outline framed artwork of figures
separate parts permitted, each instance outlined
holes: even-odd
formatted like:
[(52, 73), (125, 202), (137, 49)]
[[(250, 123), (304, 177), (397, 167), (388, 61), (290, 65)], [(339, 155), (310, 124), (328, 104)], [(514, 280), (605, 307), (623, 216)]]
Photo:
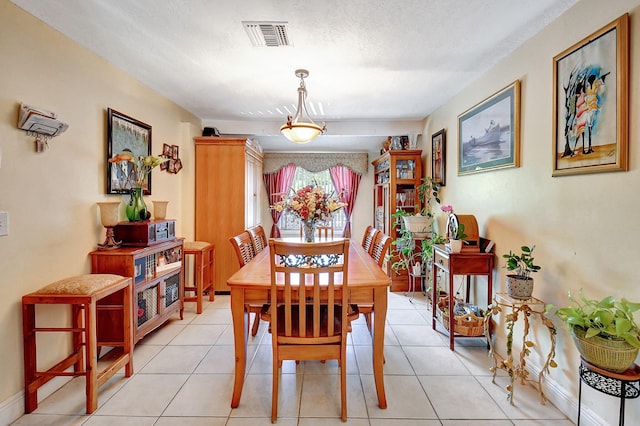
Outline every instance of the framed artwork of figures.
[(432, 135), (432, 163), (431, 172), (432, 182), (440, 185), (441, 186), (445, 186), (446, 182), (446, 137), (445, 130), (443, 129)]
[(629, 82), (629, 15), (625, 14), (554, 57), (553, 70), (553, 130), (553, 176), (628, 170)]

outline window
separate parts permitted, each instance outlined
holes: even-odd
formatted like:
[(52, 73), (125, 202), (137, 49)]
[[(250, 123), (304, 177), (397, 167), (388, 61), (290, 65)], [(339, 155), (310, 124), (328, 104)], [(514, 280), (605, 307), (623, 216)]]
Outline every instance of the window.
[[(308, 171), (300, 167), (296, 167), (296, 171), (294, 177), (292, 185), (292, 190), (296, 191), (308, 185), (315, 184), (323, 188), (327, 194), (335, 194), (335, 190), (328, 170), (321, 171), (316, 173)], [(278, 225), (283, 234), (298, 234), (300, 229), (300, 221), (294, 214), (284, 211), (281, 216)], [(340, 209), (333, 214), (332, 226), (336, 232), (341, 232), (344, 228), (346, 221), (344, 210)]]

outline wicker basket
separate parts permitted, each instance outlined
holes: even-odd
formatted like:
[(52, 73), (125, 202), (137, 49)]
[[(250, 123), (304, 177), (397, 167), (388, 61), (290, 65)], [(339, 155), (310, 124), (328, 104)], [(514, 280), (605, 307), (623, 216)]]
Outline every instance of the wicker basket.
[(584, 338), (586, 331), (578, 327), (573, 327), (573, 338), (579, 352), (586, 361), (605, 370), (617, 373), (622, 373), (628, 369), (634, 362), (640, 349), (632, 346), (623, 339), (608, 339), (596, 336)]
[[(462, 336), (473, 337), (482, 336), (484, 333), (484, 318), (475, 315), (471, 313), (460, 316), (454, 316), (454, 332)], [(449, 330), (448, 298), (441, 298), (439, 302), (438, 301), (436, 316), (446, 329)]]

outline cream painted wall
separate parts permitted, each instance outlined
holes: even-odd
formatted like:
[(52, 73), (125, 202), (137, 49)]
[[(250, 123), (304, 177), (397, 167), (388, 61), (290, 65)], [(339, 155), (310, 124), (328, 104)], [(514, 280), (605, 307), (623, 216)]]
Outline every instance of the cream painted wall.
[[(193, 136), (198, 135), (202, 126), (199, 119), (44, 24), (6, 0), (0, 0), (0, 145), (2, 160), (0, 170), (0, 210), (9, 211), (10, 235), (0, 237), (0, 264), (2, 291), (0, 302), (0, 372), (0, 402), (15, 398), (23, 389), (21, 296), (58, 279), (90, 272), (89, 254), (104, 237), (104, 230), (100, 223), (97, 201), (129, 199), (121, 195), (105, 195), (106, 133), (106, 108), (110, 107), (152, 125), (152, 153), (160, 154), (163, 143), (178, 144), (184, 168), (177, 176), (154, 169), (152, 195), (145, 200), (169, 200), (168, 216), (177, 219), (177, 235), (193, 238), (193, 162)], [(50, 149), (43, 153), (35, 153), (33, 138), (16, 128), (18, 107), (21, 102), (54, 111), (70, 126), (66, 132), (50, 142)], [(60, 359), (67, 346), (64, 339), (49, 338), (42, 341), (48, 351), (39, 353), (42, 368)], [(39, 310), (38, 319), (50, 320), (63, 310), (52, 308)]]
[[(567, 291), (583, 289), (588, 296), (599, 298), (608, 295), (640, 301), (640, 289), (637, 269), (640, 234), (638, 219), (640, 172), (638, 168), (640, 129), (638, 122), (640, 95), (640, 36), (640, 0), (632, 0), (609, 2), (582, 0), (496, 67), (476, 80), (458, 95), (430, 116), (423, 134), (430, 135), (444, 127), (447, 138), (446, 185), (441, 192), (443, 204), (452, 204), (457, 212), (476, 215), (481, 235), (496, 241), (496, 260), (503, 266), (502, 254), (523, 245), (536, 244), (536, 262), (544, 268), (535, 275), (534, 296), (556, 305), (568, 304)], [(552, 64), (554, 56), (625, 13), (631, 14), (630, 142), (629, 171), (552, 178)], [(521, 167), (457, 177), (457, 115), (518, 79), (522, 81), (521, 94)], [(579, 356), (570, 336), (559, 320), (553, 318), (558, 328), (557, 369), (553, 369), (546, 384), (573, 401), (573, 405), (554, 400), (570, 416), (576, 416), (577, 408)], [(607, 423), (617, 423), (618, 400), (588, 389), (583, 392), (583, 410), (586, 406)], [(542, 365), (539, 354), (549, 347), (542, 327), (533, 334), (541, 343), (531, 358), (534, 369)], [(640, 404), (627, 404), (627, 424), (640, 424)], [(494, 274), (495, 291), (505, 291), (505, 269), (498, 267)], [(497, 351), (506, 354), (504, 330), (498, 326)], [(426, 137), (422, 149), (430, 151), (430, 138)], [(445, 220), (442, 214), (439, 219), (442, 226)]]
[[(637, 249), (633, 241), (640, 236), (640, 226), (634, 221), (640, 202), (635, 191), (640, 178), (637, 168), (639, 130), (637, 122), (640, 87), (637, 79), (640, 57), (638, 38), (640, 0), (608, 2), (606, 9), (596, 0), (584, 0), (433, 114), (425, 125), (422, 150), (430, 151), (430, 135), (444, 127), (448, 131), (447, 186), (442, 190), (443, 203), (453, 204), (458, 212), (476, 215), (483, 235), (496, 241), (496, 255), (525, 244), (537, 244), (536, 258), (544, 268), (536, 277), (535, 296), (558, 305), (567, 303), (566, 290), (583, 288), (596, 298), (607, 294), (640, 300), (635, 271)], [(104, 236), (96, 201), (119, 199), (104, 194), (106, 143), (105, 108), (111, 107), (153, 125), (153, 151), (159, 152), (163, 143), (179, 144), (184, 168), (177, 176), (153, 171), (153, 195), (146, 199), (170, 199), (168, 215), (177, 219), (179, 235), (193, 237), (193, 136), (200, 134), (201, 121), (5, 0), (0, 2), (0, 153), (0, 209), (10, 212), (10, 236), (0, 237), (0, 270), (2, 274), (0, 353), (3, 380), (0, 384), (0, 406), (22, 390), (22, 351), (20, 297), (56, 279), (91, 271), (87, 254)], [(630, 172), (551, 178), (551, 148), (552, 56), (626, 12), (631, 11), (631, 95)], [(457, 115), (518, 78), (522, 81), (521, 167), (461, 177), (457, 177)], [(56, 111), (71, 126), (67, 132), (52, 141), (48, 152), (35, 154), (32, 139), (16, 129), (17, 107), (21, 101)], [(552, 371), (546, 386), (556, 385), (570, 399), (577, 400), (577, 353), (567, 333), (558, 325), (558, 369)], [(366, 224), (372, 223), (372, 171), (363, 177), (355, 209), (353, 235), (356, 240), (362, 236)], [(617, 415), (617, 400), (586, 391), (582, 401), (604, 419)], [(627, 404), (627, 423), (640, 422), (639, 404)], [(62, 341), (47, 341), (51, 362), (65, 347)], [(497, 291), (503, 291), (505, 270), (497, 268), (494, 277)], [(51, 309), (42, 312), (45, 319), (53, 319), (55, 312)], [(574, 406), (562, 407), (569, 416), (575, 415)], [(263, 212), (265, 226), (271, 226), (268, 212)], [(497, 334), (498, 348), (504, 341), (504, 334)], [(532, 365), (541, 365), (534, 351)], [(372, 152), (369, 163), (378, 155)]]

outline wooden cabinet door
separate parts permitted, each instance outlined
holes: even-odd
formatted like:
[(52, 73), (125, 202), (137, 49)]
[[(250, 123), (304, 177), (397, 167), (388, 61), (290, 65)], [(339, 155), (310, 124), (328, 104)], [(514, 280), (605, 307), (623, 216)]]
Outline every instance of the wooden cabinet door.
[(261, 159), (257, 158), (250, 152), (246, 155), (246, 182), (247, 186), (245, 194), (246, 195), (245, 216), (245, 227), (247, 228), (257, 225), (261, 223), (261, 202), (262, 180), (262, 163)]
[[(249, 185), (248, 166), (249, 152), (254, 156), (260, 171), (262, 167), (262, 156), (249, 146), (245, 138), (196, 137), (195, 142), (195, 240), (215, 244), (215, 292), (228, 292), (227, 279), (240, 268), (236, 255), (228, 239), (242, 232), (246, 227), (249, 217), (247, 212), (249, 208), (259, 211), (259, 205), (249, 207), (247, 192), (254, 184)], [(258, 169), (250, 171), (255, 182)], [(250, 198), (253, 203), (258, 202)]]

